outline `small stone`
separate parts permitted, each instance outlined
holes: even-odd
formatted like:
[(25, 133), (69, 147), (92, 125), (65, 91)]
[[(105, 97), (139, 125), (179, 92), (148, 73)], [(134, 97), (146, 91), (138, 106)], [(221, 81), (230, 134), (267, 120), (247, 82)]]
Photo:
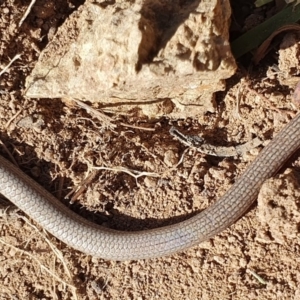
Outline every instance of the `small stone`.
[(149, 188), (155, 188), (157, 184), (157, 179), (156, 179), (152, 177), (145, 177), (144, 181), (145, 185)]
[(178, 154), (176, 153), (172, 150), (167, 150), (164, 155), (164, 161), (167, 166), (171, 167), (177, 164), (178, 162)]

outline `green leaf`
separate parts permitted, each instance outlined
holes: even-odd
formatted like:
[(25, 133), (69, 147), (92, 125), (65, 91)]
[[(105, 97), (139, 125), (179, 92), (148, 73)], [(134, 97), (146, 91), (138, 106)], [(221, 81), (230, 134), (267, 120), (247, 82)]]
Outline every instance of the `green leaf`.
[(261, 24), (250, 30), (235, 40), (231, 44), (232, 52), (236, 59), (247, 53), (257, 47), (272, 34), (276, 30), (284, 25), (294, 23), (300, 20), (300, 5), (294, 6), (296, 5), (289, 5), (281, 11), (267, 20)]
[(254, 1), (256, 2), (254, 3), (256, 7), (260, 7), (264, 5), (273, 1), (275, 0), (256, 0), (258, 1)]

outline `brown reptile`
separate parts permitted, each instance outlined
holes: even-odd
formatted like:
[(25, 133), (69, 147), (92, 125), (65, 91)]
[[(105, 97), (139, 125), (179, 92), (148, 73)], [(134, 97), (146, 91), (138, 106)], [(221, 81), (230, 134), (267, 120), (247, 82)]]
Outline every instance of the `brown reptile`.
[(263, 149), (255, 160), (237, 180), (233, 186), (216, 202), (205, 210), (191, 218), (176, 224), (155, 229), (133, 232), (116, 231), (91, 223), (70, 210), (58, 200), (18, 168), (0, 156), (0, 192), (46, 230), (71, 247), (90, 255), (112, 260), (131, 260), (151, 258), (167, 255), (186, 249), (212, 237), (228, 227), (245, 214), (256, 198), (263, 182), (276, 173), (283, 164), (300, 146), (300, 113), (293, 120), (289, 122), (279, 134)]

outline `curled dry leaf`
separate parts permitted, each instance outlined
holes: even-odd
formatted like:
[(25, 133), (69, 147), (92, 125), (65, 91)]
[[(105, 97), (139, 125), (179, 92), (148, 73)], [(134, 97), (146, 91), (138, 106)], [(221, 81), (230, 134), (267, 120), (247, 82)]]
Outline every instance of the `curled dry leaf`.
[(281, 27), (272, 33), (260, 46), (256, 51), (255, 55), (253, 57), (253, 62), (256, 64), (258, 64), (265, 56), (271, 48), (270, 49), (270, 45), (275, 36), (276, 36), (281, 33), (287, 31), (300, 31), (300, 25), (298, 24), (288, 24)]

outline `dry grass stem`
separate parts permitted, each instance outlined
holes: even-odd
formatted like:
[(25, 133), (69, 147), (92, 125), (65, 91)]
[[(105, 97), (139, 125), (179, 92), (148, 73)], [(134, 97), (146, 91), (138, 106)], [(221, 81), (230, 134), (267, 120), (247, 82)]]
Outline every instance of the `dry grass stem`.
[(266, 285), (267, 283), (263, 278), (251, 270), (249, 269), (247, 269), (247, 272), (256, 278), (261, 284)]
[(159, 177), (160, 177), (160, 175), (156, 173), (152, 172), (141, 171), (133, 170), (120, 166), (118, 166), (113, 168), (107, 167), (93, 167), (93, 169), (100, 170), (108, 170), (116, 172), (123, 172), (128, 174), (137, 179), (138, 178), (142, 176)]
[(26, 251), (22, 250), (18, 248), (13, 245), (6, 242), (1, 238), (0, 239), (0, 243), (1, 243), (6, 246), (11, 248), (23, 255), (23, 254), (29, 257), (36, 262), (37, 262), (41, 269), (44, 270), (54, 278), (65, 286), (69, 287), (72, 291), (76, 291), (76, 287), (68, 283), (62, 279), (57, 275), (45, 266), (44, 266), (42, 262), (38, 261), (40, 260), (38, 259), (30, 253)]
[(47, 243), (57, 257), (61, 262), (62, 263), (69, 278), (71, 278), (71, 274), (68, 268), (61, 251), (47, 238), (47, 235), (45, 231), (44, 230), (44, 234), (41, 233), (36, 226), (31, 223), (26, 217), (21, 217), (21, 219), (25, 221), (30, 227), (34, 229), (37, 234)]
[[(118, 125), (114, 124), (113, 125), (114, 120), (103, 113), (93, 108), (79, 100), (73, 98), (72, 100), (80, 107), (84, 109), (98, 119), (103, 122), (106, 127), (114, 129)], [(127, 124), (122, 122), (118, 123), (122, 126), (131, 128), (138, 129), (146, 131), (155, 131), (155, 129), (153, 128), (149, 128), (132, 125)]]
[(17, 54), (17, 56), (16, 54), (10, 62), (9, 62), (7, 66), (6, 65), (2, 71), (0, 71), (0, 76), (2, 76), (6, 71), (7, 73), (7, 71), (14, 62), (15, 61), (21, 57), (21, 54)]
[(17, 162), (16, 161), (11, 153), (6, 146), (2, 141), (3, 140), (0, 140), (0, 144), (1, 144), (5, 151), (8, 155), (13, 163), (17, 166), (18, 166)]
[(98, 172), (94, 171), (81, 183), (79, 189), (78, 187), (74, 187), (66, 196), (67, 199), (71, 194), (75, 193), (74, 194), (70, 200), (70, 204), (73, 204), (83, 192), (86, 188), (89, 183), (93, 180), (97, 173)]
[(30, 12), (32, 8), (36, 1), (37, 0), (32, 0), (30, 4), (26, 10), (23, 16), (19, 22), (18, 27), (22, 27), (21, 26), (23, 23), (25, 19), (26, 19)]

